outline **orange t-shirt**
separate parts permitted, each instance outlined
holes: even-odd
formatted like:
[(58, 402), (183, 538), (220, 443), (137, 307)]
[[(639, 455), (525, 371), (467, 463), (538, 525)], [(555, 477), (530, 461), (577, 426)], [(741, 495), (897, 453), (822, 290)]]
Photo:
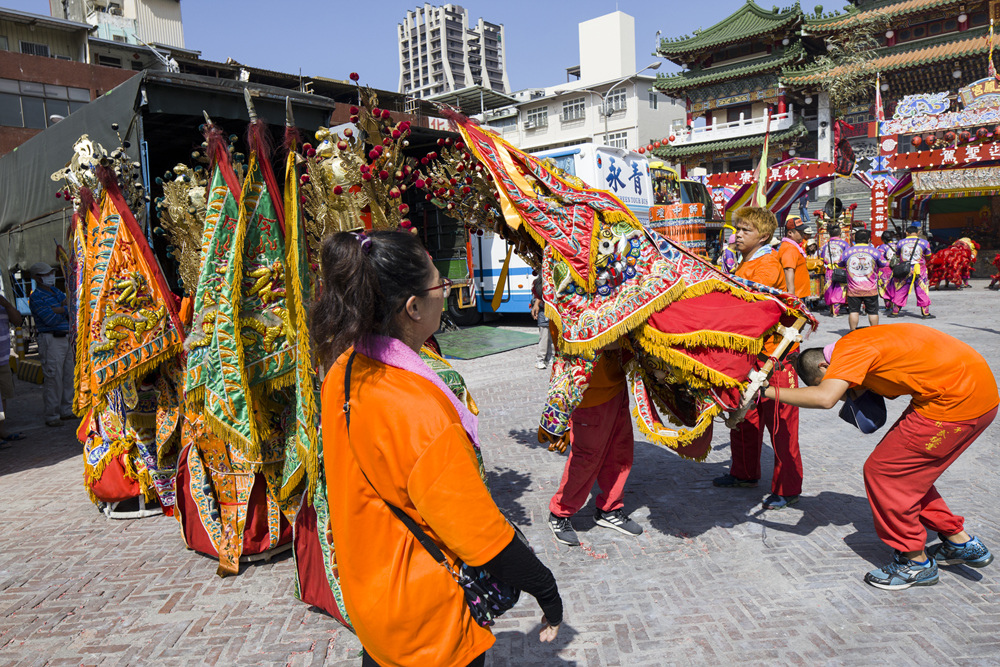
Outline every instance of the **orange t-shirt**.
[(996, 379), (986, 360), (970, 346), (953, 337), (923, 325), (904, 323), (882, 325), (855, 330), (841, 338), (835, 345), (831, 363), (824, 377), (845, 380), (853, 386), (861, 385), (889, 399), (910, 394), (912, 407), (924, 417), (935, 421), (956, 422), (975, 419), (985, 414), (1000, 404)]
[(778, 259), (778, 253), (772, 251), (750, 260), (743, 261), (735, 268), (734, 275), (771, 287), (785, 291), (785, 281), (782, 266)]
[[(805, 254), (796, 249), (797, 243), (786, 237), (778, 246), (777, 251), (778, 259), (783, 271), (789, 268), (794, 269), (794, 295), (800, 298), (804, 298), (810, 296), (810, 285), (809, 274)], [(783, 280), (781, 288), (785, 292), (787, 285)]]
[(343, 410), (345, 369), (350, 350), (339, 358), (327, 375), (322, 388), (324, 460), (332, 534), (345, 605), (360, 642), (378, 663), (387, 667), (410, 665), (464, 666), (494, 644), (493, 634), (473, 621), (462, 590), (444, 567), (439, 565), (386, 504), (385, 500), (403, 510), (437, 543), (452, 565), (457, 558), (471, 565), (482, 565), (493, 558), (513, 540), (514, 530), (500, 512), (479, 476), (475, 451), (450, 400), (433, 383), (411, 372), (384, 365), (358, 353), (352, 366), (350, 441)]
[(627, 379), (620, 360), (620, 354), (616, 352), (601, 352), (599, 357), (594, 367), (590, 382), (583, 395), (581, 402), (577, 407), (584, 408), (600, 405), (614, 398), (627, 387)]
[[(741, 263), (734, 271), (735, 275), (785, 292), (785, 280), (783, 270), (776, 252), (771, 252)], [(777, 347), (782, 338), (775, 336), (764, 343), (763, 352), (767, 355), (771, 355)]]

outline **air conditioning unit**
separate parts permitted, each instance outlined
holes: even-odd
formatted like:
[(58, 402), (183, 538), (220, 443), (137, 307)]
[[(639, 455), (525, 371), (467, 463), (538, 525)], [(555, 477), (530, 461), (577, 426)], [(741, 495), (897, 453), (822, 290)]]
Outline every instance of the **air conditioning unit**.
[(536, 125), (534, 121), (526, 121), (524, 125), (525, 130), (526, 129), (532, 129), (536, 127)]

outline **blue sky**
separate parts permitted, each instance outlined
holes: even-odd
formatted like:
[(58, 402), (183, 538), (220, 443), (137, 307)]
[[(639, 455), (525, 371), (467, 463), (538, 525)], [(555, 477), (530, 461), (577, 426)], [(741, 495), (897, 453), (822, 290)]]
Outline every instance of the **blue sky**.
[[(286, 72), (343, 79), (352, 71), (360, 72), (363, 82), (384, 89), (396, 90), (399, 74), (396, 28), (408, 9), (417, 8), (418, 1), (385, 0), (353, 1), (286, 0), (282, 2), (259, 0), (181, 0), (186, 47), (201, 51), (204, 58), (224, 62), (228, 56), (247, 65)], [(612, 0), (538, 1), (510, 0), (504, 2), (456, 1), (469, 11), (471, 22), (479, 17), (505, 25), (509, 79), (513, 89), (557, 85), (565, 80), (565, 68), (579, 64), (577, 24), (618, 9), (633, 16), (636, 24), (636, 63), (638, 68), (654, 61), (655, 33), (660, 29), (665, 37), (691, 33), (694, 29), (709, 27), (742, 6), (745, 0), (710, 0), (692, 1)], [(48, 15), (48, 0), (0, 0), (4, 7)], [(676, 69), (665, 62), (659, 72)]]

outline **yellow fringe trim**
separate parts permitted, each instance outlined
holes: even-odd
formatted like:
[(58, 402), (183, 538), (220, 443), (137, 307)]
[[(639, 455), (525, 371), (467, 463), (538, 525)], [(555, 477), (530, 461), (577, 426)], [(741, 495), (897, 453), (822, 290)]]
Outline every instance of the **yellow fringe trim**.
[(154, 357), (143, 362), (131, 368), (124, 374), (107, 383), (94, 394), (98, 405), (96, 410), (100, 411), (106, 408), (107, 404), (106, 398), (108, 393), (118, 388), (127, 381), (133, 381), (137, 383), (147, 374), (170, 360), (182, 351), (183, 343), (179, 341), (168, 346)]
[(183, 401), (186, 408), (200, 413), (203, 410), (206, 390), (204, 383), (195, 388), (189, 392), (185, 392)]
[(634, 313), (594, 338), (586, 341), (568, 341), (562, 335), (562, 320), (558, 312), (547, 303), (545, 308), (547, 316), (556, 323), (556, 327), (560, 333), (560, 349), (566, 354), (577, 356), (590, 353), (594, 353), (618, 340), (623, 336), (644, 325), (652, 313), (664, 308), (677, 299), (685, 291), (685, 284), (681, 281)]
[[(260, 447), (259, 442), (248, 441), (245, 436), (213, 415), (206, 409), (202, 414), (207, 428), (217, 437), (221, 439), (227, 446), (237, 449), (247, 461), (255, 462), (261, 459)], [(252, 407), (248, 405), (252, 420)]]
[[(660, 358), (665, 362), (705, 380), (712, 386), (737, 387), (741, 386), (740, 382), (712, 368), (705, 365), (678, 351), (647, 338), (639, 337), (638, 342), (643, 350), (652, 355)], [(698, 386), (696, 382), (692, 382), (692, 386)]]
[[(676, 450), (680, 447), (690, 444), (704, 433), (714, 418), (722, 411), (718, 406), (714, 406), (703, 414), (694, 427), (689, 430), (673, 429), (678, 435), (670, 436), (664, 434), (653, 425), (648, 425), (639, 413), (638, 407), (631, 409), (640, 430), (652, 443), (667, 447), (684, 459), (702, 462), (707, 459), (708, 455), (711, 451), (711, 446), (701, 458), (688, 457)], [(654, 399), (654, 403), (658, 403), (658, 401)]]
[(724, 348), (756, 355), (763, 349), (763, 339), (732, 333), (728, 333), (711, 330), (701, 330), (680, 334), (662, 332), (647, 323), (634, 334), (639, 338), (641, 345), (643, 340), (652, 345), (660, 345), (670, 347), (683, 347), (687, 348), (704, 347)]

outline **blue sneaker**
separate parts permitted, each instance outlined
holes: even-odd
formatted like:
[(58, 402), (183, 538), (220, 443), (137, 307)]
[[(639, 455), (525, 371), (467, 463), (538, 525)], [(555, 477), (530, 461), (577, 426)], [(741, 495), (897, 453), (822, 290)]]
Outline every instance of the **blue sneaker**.
[(977, 568), (985, 567), (993, 561), (993, 556), (989, 550), (978, 538), (974, 537), (964, 544), (960, 545), (951, 542), (943, 535), (938, 533), (941, 543), (930, 547), (927, 551), (929, 556), (942, 565), (962, 564)]
[(919, 564), (904, 557), (898, 550), (893, 550), (893, 561), (880, 568), (871, 571), (865, 575), (864, 581), (874, 587), (886, 590), (901, 590), (914, 586), (924, 586), (937, 584), (939, 580), (937, 564), (932, 556), (927, 564)]

